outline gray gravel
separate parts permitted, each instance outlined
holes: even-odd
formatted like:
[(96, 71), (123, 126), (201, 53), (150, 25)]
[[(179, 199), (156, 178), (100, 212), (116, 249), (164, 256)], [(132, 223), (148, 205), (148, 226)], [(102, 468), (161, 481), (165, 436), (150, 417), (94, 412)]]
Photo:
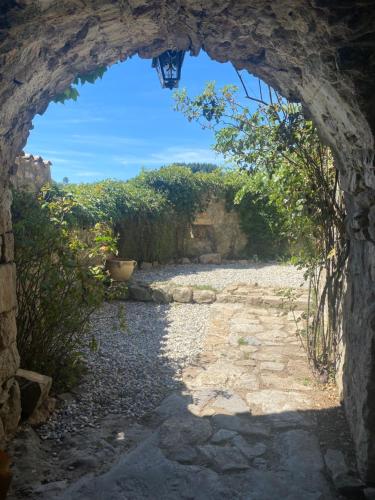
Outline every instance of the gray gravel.
[[(38, 432), (43, 439), (51, 438), (59, 440), (67, 434), (78, 432), (87, 427), (100, 426), (99, 421), (108, 414), (117, 414), (134, 419), (139, 419), (155, 408), (168, 393), (179, 387), (181, 370), (193, 362), (202, 350), (210, 305), (173, 303), (164, 305), (140, 302), (113, 302), (104, 304), (92, 317), (91, 335), (96, 339), (97, 347), (95, 352), (88, 349), (84, 352), (88, 370), (82, 384), (71, 394), (63, 395), (65, 403), (46, 424), (39, 428)], [(291, 265), (242, 263), (225, 263), (219, 266), (194, 264), (165, 266), (147, 271), (137, 271), (134, 278), (148, 282), (169, 281), (183, 285), (208, 285), (219, 290), (230, 284), (241, 283), (256, 283), (260, 286), (299, 287), (303, 279), (303, 273)]]
[(105, 303), (92, 317), (92, 333), (95, 337), (98, 347), (96, 352), (85, 350), (88, 372), (83, 382), (72, 394), (63, 395), (67, 402), (46, 424), (39, 428), (38, 432), (42, 438), (61, 439), (64, 435), (77, 432), (88, 426), (95, 427), (101, 418), (109, 414), (117, 414), (136, 419), (140, 418), (156, 407), (169, 392), (179, 387), (181, 370), (193, 362), (202, 349), (209, 310), (209, 305), (185, 304), (174, 304), (160, 305), (153, 303), (121, 302)]
[(148, 283), (153, 282), (171, 282), (181, 285), (208, 285), (218, 290), (222, 290), (226, 286), (231, 284), (242, 283), (252, 284), (257, 283), (261, 286), (284, 287), (299, 288), (302, 283), (306, 286), (303, 277), (303, 271), (299, 270), (294, 266), (274, 263), (249, 263), (245, 264), (234, 262), (217, 265), (206, 265), (198, 264), (176, 265), (168, 265), (147, 270), (137, 270), (134, 275), (134, 279)]

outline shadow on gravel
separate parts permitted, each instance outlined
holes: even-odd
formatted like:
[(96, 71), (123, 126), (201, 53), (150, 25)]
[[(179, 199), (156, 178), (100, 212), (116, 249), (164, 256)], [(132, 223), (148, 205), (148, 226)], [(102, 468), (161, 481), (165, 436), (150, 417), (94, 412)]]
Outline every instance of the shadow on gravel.
[[(170, 360), (166, 352), (166, 338), (169, 324), (168, 315), (170, 305), (143, 304), (133, 303), (133, 310), (127, 312), (127, 320), (132, 326), (124, 335), (119, 328), (114, 329), (107, 317), (97, 315), (94, 326), (99, 342), (99, 351), (89, 359), (89, 377), (74, 394), (74, 403), (78, 408), (76, 420), (69, 411), (72, 403), (66, 404), (56, 422), (65, 422), (67, 427), (60, 439), (41, 439), (29, 426), (23, 429), (9, 448), (16, 464), (11, 499), (50, 500), (176, 500), (182, 499), (215, 500), (274, 500), (278, 498), (293, 500), (325, 500), (343, 498), (358, 499), (365, 498), (355, 472), (351, 441), (341, 407), (318, 410), (296, 411), (256, 415), (251, 412), (202, 416), (208, 396), (225, 398), (230, 397), (225, 390), (210, 388), (188, 394), (185, 386), (178, 380), (181, 367), (187, 362), (181, 349), (180, 362)], [(334, 486), (324, 459), (325, 454), (340, 494)], [(87, 426), (86, 415), (97, 418), (94, 427)], [(115, 324), (120, 319), (112, 317)]]
[[(175, 394), (168, 397), (150, 418), (142, 422), (147, 434), (129, 448), (109, 471), (97, 477), (89, 473), (56, 497), (65, 500), (110, 500), (130, 499), (135, 500), (224, 499), (273, 500), (277, 498), (292, 500), (349, 498), (355, 500), (364, 498), (355, 474), (342, 467), (340, 456), (336, 450), (341, 447), (340, 436), (336, 434), (337, 442), (330, 441), (335, 451), (330, 462), (340, 494), (335, 488), (330, 479), (323, 457), (325, 446), (321, 447), (316, 427), (320, 411), (287, 412), (258, 416), (247, 414), (226, 415), (220, 414), (208, 417), (197, 417), (189, 411), (189, 406), (194, 403), (189, 397)], [(133, 431), (132, 427), (121, 426), (116, 428), (116, 435), (131, 439)], [(341, 409), (334, 408), (324, 412), (329, 420), (335, 421)]]

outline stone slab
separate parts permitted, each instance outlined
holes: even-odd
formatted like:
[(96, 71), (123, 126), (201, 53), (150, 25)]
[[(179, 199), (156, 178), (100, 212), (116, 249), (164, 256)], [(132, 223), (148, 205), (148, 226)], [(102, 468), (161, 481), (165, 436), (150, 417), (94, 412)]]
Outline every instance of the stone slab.
[(21, 369), (17, 370), (16, 378), (20, 386), (21, 394), (21, 398), (22, 414), (23, 418), (29, 418), (41, 405), (47, 398), (52, 385), (52, 378), (32, 371)]
[(205, 461), (207, 461), (209, 465), (219, 472), (239, 471), (250, 468), (248, 461), (238, 449), (231, 447), (225, 447), (213, 445), (205, 445), (198, 448)]
[(175, 287), (172, 292), (173, 300), (180, 303), (190, 303), (192, 300), (193, 295), (193, 291), (191, 287)]
[(247, 402), (250, 408), (259, 408), (263, 414), (278, 413), (291, 411), (295, 411), (301, 409), (305, 409), (311, 407), (311, 402), (309, 396), (303, 393), (295, 391), (284, 391), (273, 389), (264, 389), (259, 391), (248, 393), (246, 397)]

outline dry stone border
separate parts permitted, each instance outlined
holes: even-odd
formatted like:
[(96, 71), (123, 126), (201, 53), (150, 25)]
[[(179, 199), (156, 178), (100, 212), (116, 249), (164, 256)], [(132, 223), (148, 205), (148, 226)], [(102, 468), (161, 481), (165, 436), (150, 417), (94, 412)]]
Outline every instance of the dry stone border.
[[(128, 284), (122, 295), (118, 295), (118, 298), (147, 302), (166, 303), (174, 302), (183, 303), (211, 304), (215, 302), (228, 303), (244, 303), (256, 305), (271, 306), (284, 308), (288, 308), (290, 304), (282, 299), (278, 289), (271, 289), (242, 283), (226, 286), (220, 291), (212, 289), (209, 285), (192, 286), (176, 285), (172, 283), (149, 283), (134, 281)], [(297, 292), (298, 296), (294, 303), (293, 307), (304, 310), (306, 307), (306, 291), (302, 289)]]

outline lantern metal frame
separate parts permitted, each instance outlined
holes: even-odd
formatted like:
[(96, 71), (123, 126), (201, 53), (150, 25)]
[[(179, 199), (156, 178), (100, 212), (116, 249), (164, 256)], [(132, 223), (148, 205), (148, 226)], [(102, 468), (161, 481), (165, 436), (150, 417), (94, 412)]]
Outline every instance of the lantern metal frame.
[(152, 67), (156, 69), (157, 71), (162, 88), (166, 88), (173, 89), (178, 87), (179, 81), (181, 77), (181, 70), (185, 54), (185, 51), (167, 50), (152, 60)]

